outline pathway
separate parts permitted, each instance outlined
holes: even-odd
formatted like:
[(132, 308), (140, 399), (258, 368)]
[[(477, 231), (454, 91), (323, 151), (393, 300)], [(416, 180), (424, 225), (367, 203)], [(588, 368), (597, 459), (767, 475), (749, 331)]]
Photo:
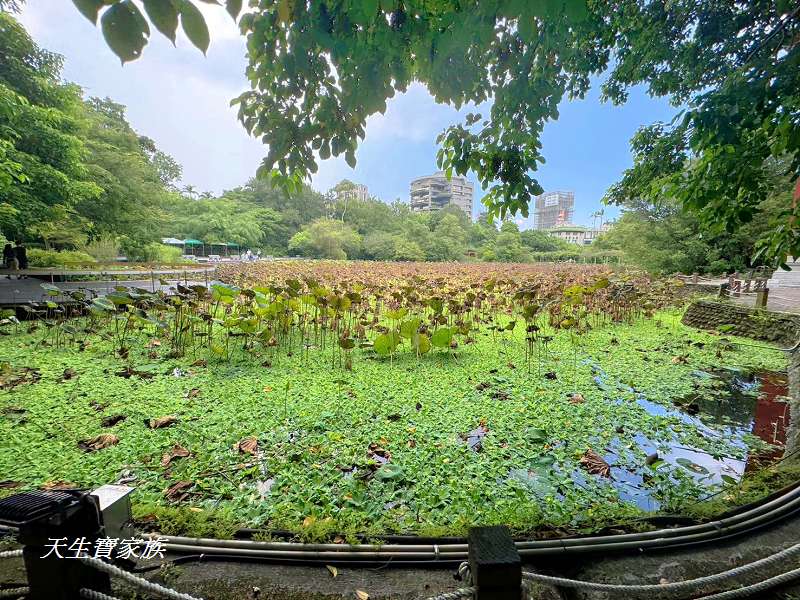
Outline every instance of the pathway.
[[(162, 290), (167, 291), (178, 283), (184, 283), (183, 279), (173, 279), (167, 280), (168, 285), (161, 284), (158, 279), (154, 280), (149, 279), (145, 280), (105, 281), (79, 281), (59, 282), (54, 284), (60, 289), (67, 291), (81, 289), (90, 291), (97, 295), (103, 295), (115, 291), (115, 287), (138, 288), (154, 291)], [(45, 281), (31, 278), (10, 280), (3, 277), (0, 281), (0, 306), (4, 306), (44, 301), (52, 299), (40, 285)], [(63, 297), (56, 297), (55, 301), (67, 299)], [(195, 283), (203, 283), (202, 279)]]

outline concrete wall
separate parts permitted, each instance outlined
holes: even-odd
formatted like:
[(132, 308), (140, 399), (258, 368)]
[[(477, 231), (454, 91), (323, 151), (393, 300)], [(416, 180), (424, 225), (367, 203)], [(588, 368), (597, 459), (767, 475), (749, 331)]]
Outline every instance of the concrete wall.
[(690, 305), (685, 312), (681, 321), (686, 325), (702, 329), (717, 330), (722, 325), (734, 325), (729, 333), (758, 340), (769, 342), (780, 346), (789, 347), (795, 344), (800, 336), (800, 315), (794, 315), (771, 312), (733, 305), (728, 303), (705, 301), (697, 301)]

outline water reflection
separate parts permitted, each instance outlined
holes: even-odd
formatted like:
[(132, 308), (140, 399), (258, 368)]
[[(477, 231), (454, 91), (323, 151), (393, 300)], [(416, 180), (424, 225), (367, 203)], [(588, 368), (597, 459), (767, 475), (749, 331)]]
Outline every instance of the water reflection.
[[(678, 479), (683, 478), (711, 491), (726, 483), (735, 483), (748, 471), (757, 469), (782, 454), (789, 417), (789, 407), (785, 399), (788, 392), (788, 382), (785, 374), (770, 372), (746, 373), (737, 369), (720, 369), (714, 372), (696, 371), (692, 374), (696, 391), (687, 397), (675, 399), (673, 407), (652, 401), (630, 387), (610, 379), (599, 365), (585, 361), (592, 369), (594, 382), (610, 398), (620, 395), (615, 401), (619, 404), (630, 402), (632, 393), (635, 403), (649, 414), (663, 418), (666, 426), (660, 427), (655, 441), (642, 433), (635, 434), (632, 440), (615, 437), (604, 447), (603, 458), (611, 467), (611, 478), (593, 478), (578, 468), (569, 477), (576, 486), (585, 487), (590, 481), (596, 485), (613, 487), (620, 500), (634, 504), (645, 511), (656, 511), (662, 508), (663, 495), (679, 495)], [(524, 485), (531, 494), (538, 495), (555, 491), (553, 472), (549, 465), (546, 469), (513, 470), (508, 477)], [(710, 441), (724, 443), (729, 455), (713, 455), (703, 448), (692, 447), (685, 432), (695, 432)], [(751, 452), (746, 441), (752, 434), (771, 446), (765, 451)], [(642, 464), (641, 452), (664, 464), (656, 470), (660, 475)], [(631, 451), (632, 446), (638, 448), (635, 456)], [(660, 477), (660, 483), (653, 482)]]
[[(660, 459), (678, 469), (683, 468), (686, 473), (704, 486), (715, 487), (726, 482), (739, 481), (746, 471), (762, 468), (764, 462), (778, 457), (782, 454), (789, 414), (785, 398), (788, 392), (788, 382), (785, 374), (771, 372), (745, 373), (735, 369), (723, 369), (713, 373), (698, 371), (692, 374), (699, 382), (705, 382), (698, 392), (676, 401), (674, 408), (650, 401), (641, 394), (636, 394), (636, 402), (650, 414), (666, 418), (691, 427), (704, 437), (713, 438), (721, 437), (729, 444), (742, 450), (742, 459), (728, 456), (714, 456), (702, 449), (689, 447), (675, 439), (655, 443), (643, 435), (635, 435), (635, 441), (645, 453), (658, 452)], [(642, 473), (617, 466), (611, 469), (621, 499), (632, 502), (641, 508), (652, 511), (660, 508), (658, 501), (653, 497), (653, 490), (647, 486)], [(773, 447), (766, 451), (757, 453), (749, 452), (745, 439), (751, 433)], [(619, 454), (613, 443), (606, 459), (612, 466)]]

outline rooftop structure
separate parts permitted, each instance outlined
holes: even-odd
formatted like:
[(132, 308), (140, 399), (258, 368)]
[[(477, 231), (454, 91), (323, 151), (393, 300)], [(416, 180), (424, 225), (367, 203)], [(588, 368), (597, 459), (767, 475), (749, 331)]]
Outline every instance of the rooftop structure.
[(410, 186), (411, 208), (415, 212), (436, 211), (450, 205), (457, 206), (472, 219), (472, 211), (474, 192), (473, 184), (464, 177), (454, 176), (448, 180), (444, 172), (440, 171), (433, 175), (418, 178), (412, 181)]
[(574, 192), (568, 191), (554, 191), (543, 193), (535, 198), (534, 213), (534, 228), (541, 230), (551, 229), (557, 226), (569, 224), (573, 218), (574, 210)]

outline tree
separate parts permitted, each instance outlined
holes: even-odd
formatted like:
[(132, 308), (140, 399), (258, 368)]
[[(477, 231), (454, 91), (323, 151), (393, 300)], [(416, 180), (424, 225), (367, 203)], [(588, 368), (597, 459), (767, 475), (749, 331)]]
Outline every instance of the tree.
[(338, 221), (327, 219), (318, 219), (293, 236), (289, 242), (289, 250), (299, 252), (307, 256), (342, 260), (358, 254), (361, 244), (361, 238), (354, 230)]
[(525, 262), (531, 259), (525, 247), (523, 246), (521, 236), (517, 225), (512, 221), (505, 221), (502, 225), (499, 233), (494, 243), (485, 250), (485, 256), (487, 260), (493, 260), (501, 262)]
[(172, 157), (157, 148), (155, 142), (151, 139), (145, 136), (140, 136), (139, 140), (141, 148), (145, 152), (158, 174), (159, 179), (164, 187), (172, 191), (177, 191), (177, 182), (182, 178), (182, 166)]
[(620, 250), (627, 261), (657, 274), (705, 272), (717, 274), (743, 270), (763, 263), (748, 259), (754, 254), (757, 243), (782, 223), (784, 208), (790, 203), (791, 183), (778, 175), (771, 185), (776, 191), (758, 206), (760, 218), (743, 225), (733, 232), (721, 232), (708, 226), (693, 213), (684, 209), (673, 199), (661, 199), (656, 205), (638, 201), (625, 211), (609, 232), (602, 235), (592, 246), (592, 250)]
[(74, 209), (79, 203), (98, 197), (102, 189), (89, 179), (81, 160), (85, 152), (83, 140), (79, 137), (83, 105), (77, 86), (61, 83), (60, 76), (62, 62), (61, 57), (40, 48), (15, 19), (5, 12), (0, 12), (0, 98), (4, 99), (4, 109), (0, 111), (0, 149), (3, 155), (1, 171), (6, 173), (2, 202), (3, 226), (8, 237), (24, 238), (35, 237), (38, 232), (53, 236), (59, 240), (75, 240), (74, 235), (64, 236), (65, 231), (74, 231), (84, 226)]
[(446, 214), (439, 221), (430, 237), (430, 242), (427, 259), (435, 261), (455, 261), (463, 258), (466, 247), (465, 241), (466, 237), (465, 231), (462, 227), (458, 217), (452, 214)]
[(363, 250), (365, 257), (371, 259), (384, 261), (396, 259), (396, 249), (398, 242), (397, 236), (383, 231), (377, 231), (367, 235), (364, 239)]
[[(603, 96), (618, 104), (626, 101), (629, 88), (643, 83), (654, 96), (665, 96), (685, 110), (673, 123), (645, 127), (632, 142), (640, 160), (607, 199), (616, 202), (667, 191), (683, 205), (692, 208), (708, 226), (730, 230), (752, 220), (769, 192), (763, 166), (769, 158), (789, 157), (786, 174), (796, 181), (800, 172), (800, 138), (796, 114), (800, 101), (800, 6), (787, 0), (743, 2), (720, 0), (676, 0), (671, 2), (639, 0), (541, 2), (426, 0), (300, 3), (287, 0), (259, 0), (239, 21), (249, 39), (249, 76), (253, 89), (238, 98), (240, 118), (247, 129), (269, 144), (269, 152), (260, 171), (293, 188), (317, 169), (316, 158), (343, 155), (352, 166), (369, 115), (385, 110), (387, 100), (416, 80), (424, 83), (439, 102), (457, 106), (493, 100), (488, 116), (470, 113), (463, 124), (450, 126), (439, 136), (438, 163), (448, 174), (474, 172), (488, 191), (483, 201), (493, 214), (526, 213), (530, 199), (542, 189), (532, 174), (542, 160), (540, 138), (545, 122), (557, 118), (561, 98), (583, 98), (593, 78), (609, 72), (602, 86)], [(136, 58), (147, 40), (148, 23), (131, 0), (75, 1), (94, 22), (102, 5), (109, 4), (101, 23), (112, 48), (124, 58)], [(761, 241), (765, 255), (781, 258), (788, 253), (800, 254), (799, 202), (784, 209), (784, 222)], [(190, 18), (192, 2), (181, 2), (182, 26), (201, 48), (207, 46), (207, 30)], [(173, 39), (178, 24), (175, 10), (168, 10), (168, 20), (147, 12), (158, 29)], [(242, 2), (227, 0), (228, 11), (237, 16)], [(683, 171), (691, 156), (691, 169)]]
[(424, 261), (426, 257), (425, 253), (421, 246), (416, 242), (405, 238), (401, 238), (396, 242), (394, 259), (398, 261)]
[(530, 251), (535, 252), (542, 252), (565, 251), (574, 250), (574, 246), (564, 240), (549, 234), (548, 232), (540, 230), (529, 229), (521, 232), (520, 235), (522, 244)]
[(87, 175), (102, 191), (97, 196), (85, 199), (75, 205), (78, 214), (92, 223), (92, 237), (117, 236), (124, 252), (131, 257), (139, 257), (147, 244), (158, 241), (167, 215), (164, 209), (169, 200), (168, 177), (163, 170), (165, 159), (172, 163), (179, 173), (180, 168), (175, 161), (160, 151), (152, 140), (137, 133), (126, 120), (124, 106), (109, 99), (91, 98), (85, 102), (81, 136), (85, 145), (84, 163)]

